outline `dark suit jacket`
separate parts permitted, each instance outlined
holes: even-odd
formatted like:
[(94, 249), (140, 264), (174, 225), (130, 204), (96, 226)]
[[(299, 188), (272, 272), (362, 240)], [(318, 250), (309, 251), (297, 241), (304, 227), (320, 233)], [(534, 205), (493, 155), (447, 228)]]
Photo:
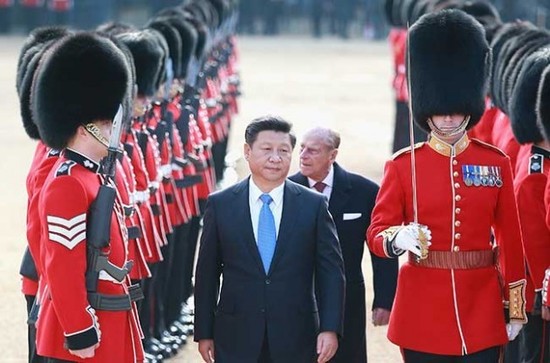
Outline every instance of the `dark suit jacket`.
[[(282, 216), (276, 248), (269, 272), (265, 273), (254, 237), (249, 206), (249, 179), (208, 197), (196, 273), (195, 296), (195, 340), (214, 339), (216, 363), (256, 363), (266, 335), (274, 363), (313, 362), (316, 355), (316, 338), (319, 331), (342, 332), (345, 282), (342, 256), (333, 221), (322, 196), (290, 181), (285, 181)], [(220, 274), (222, 279), (220, 292)]]
[[(329, 203), (329, 210), (335, 222), (344, 258), (346, 281), (346, 294), (344, 336), (333, 362), (358, 363), (366, 363), (366, 316), (364, 280), (361, 265), (365, 243), (365, 237), (367, 229), (370, 223), (371, 213), (374, 206), (379, 187), (373, 182), (361, 176), (347, 172), (335, 162), (333, 187)], [(397, 280), (398, 266), (398, 259), (387, 259), (381, 258), (371, 253), (374, 284), (374, 297), (373, 308), (382, 308), (391, 310), (395, 294)], [(299, 172), (289, 178), (303, 186), (309, 187), (307, 178)]]

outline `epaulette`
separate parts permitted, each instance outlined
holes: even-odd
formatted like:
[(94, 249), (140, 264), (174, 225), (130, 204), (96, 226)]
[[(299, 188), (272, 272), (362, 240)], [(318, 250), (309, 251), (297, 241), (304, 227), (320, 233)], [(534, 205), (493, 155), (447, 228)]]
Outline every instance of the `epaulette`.
[(543, 155), (539, 154), (534, 154), (530, 156), (529, 165), (529, 174), (539, 174), (543, 172), (543, 165), (544, 159)]
[(506, 153), (497, 147), (488, 143), (481, 141), (475, 138), (470, 138), (470, 141), (475, 143), (476, 144), (491, 150), (495, 151), (504, 156), (508, 156)]
[(67, 160), (61, 164), (60, 165), (57, 169), (55, 175), (57, 177), (66, 175), (70, 175), (70, 172), (73, 166), (77, 163), (71, 160)]
[[(411, 148), (412, 147), (408, 146), (397, 151), (392, 155), (391, 159), (394, 160), (398, 157), (411, 151)], [(420, 148), (424, 146), (425, 144), (425, 142), (420, 142), (413, 145), (415, 150)]]

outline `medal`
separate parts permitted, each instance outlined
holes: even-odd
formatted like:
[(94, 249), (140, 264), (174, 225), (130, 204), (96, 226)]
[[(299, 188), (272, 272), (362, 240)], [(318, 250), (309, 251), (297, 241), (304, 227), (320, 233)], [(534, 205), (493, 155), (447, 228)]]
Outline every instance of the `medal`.
[(500, 167), (495, 167), (496, 177), (495, 185), (500, 188), (501, 186), (502, 188), (503, 183), (502, 179), (500, 175)]
[(478, 187), (481, 185), (480, 172), (479, 166), (473, 166), (474, 170), (474, 175), (473, 180), (474, 186)]
[(464, 165), (462, 166), (463, 178), (464, 184), (467, 186), (471, 186), (473, 183), (471, 176), (470, 166), (468, 165)]
[(483, 186), (487, 186), (488, 184), (488, 167), (486, 166), (480, 166), (481, 176), (481, 185)]

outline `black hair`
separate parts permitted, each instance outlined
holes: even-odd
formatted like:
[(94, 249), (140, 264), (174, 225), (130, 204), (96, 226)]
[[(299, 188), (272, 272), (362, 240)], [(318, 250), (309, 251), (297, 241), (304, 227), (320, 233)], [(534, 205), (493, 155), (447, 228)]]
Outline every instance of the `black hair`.
[(245, 131), (245, 141), (250, 147), (256, 140), (258, 134), (262, 131), (274, 131), (289, 134), (292, 148), (294, 148), (296, 144), (296, 137), (292, 130), (292, 124), (288, 122), (282, 118), (278, 116), (273, 116), (269, 115), (267, 116), (263, 116), (255, 119), (250, 122)]

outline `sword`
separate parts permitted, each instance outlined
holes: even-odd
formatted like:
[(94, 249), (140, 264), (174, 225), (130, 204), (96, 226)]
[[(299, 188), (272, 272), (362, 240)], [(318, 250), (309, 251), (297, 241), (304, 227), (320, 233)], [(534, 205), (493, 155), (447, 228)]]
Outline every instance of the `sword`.
[[(409, 22), (407, 22), (407, 38), (406, 42), (407, 60), (407, 69), (408, 75), (407, 80), (407, 84), (409, 92), (408, 108), (409, 114), (409, 139), (411, 150), (411, 171), (412, 193), (413, 215), (414, 223), (419, 226), (418, 219), (418, 210), (417, 189), (416, 166), (414, 132), (413, 109), (413, 101), (411, 84), (410, 49), (410, 31)], [(418, 229), (418, 238), (421, 250), (421, 256), (416, 258), (418, 260), (422, 260), (427, 258), (428, 254), (428, 241), (420, 226)]]

